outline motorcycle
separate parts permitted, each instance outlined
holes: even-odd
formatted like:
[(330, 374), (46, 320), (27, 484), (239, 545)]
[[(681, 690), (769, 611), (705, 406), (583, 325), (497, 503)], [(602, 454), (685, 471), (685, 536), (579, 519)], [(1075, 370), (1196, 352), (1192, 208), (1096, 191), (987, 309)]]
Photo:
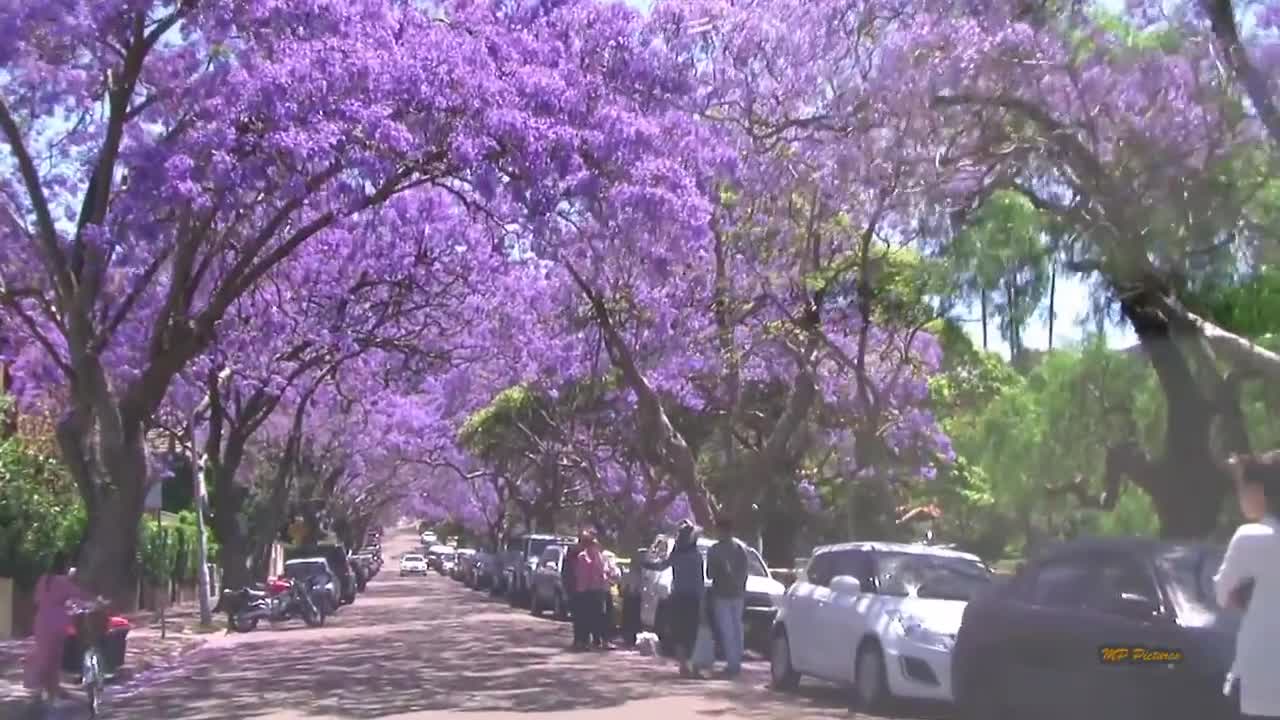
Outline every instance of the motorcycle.
[(310, 627), (321, 627), (326, 619), (325, 604), (319, 597), (325, 591), (313, 579), (306, 581), (293, 581), (278, 579), (270, 581), (266, 589), (246, 588), (224, 590), (215, 611), (227, 613), (229, 629), (242, 633), (250, 632), (256, 629), (259, 622), (264, 619), (273, 624), (293, 619), (300, 618)]

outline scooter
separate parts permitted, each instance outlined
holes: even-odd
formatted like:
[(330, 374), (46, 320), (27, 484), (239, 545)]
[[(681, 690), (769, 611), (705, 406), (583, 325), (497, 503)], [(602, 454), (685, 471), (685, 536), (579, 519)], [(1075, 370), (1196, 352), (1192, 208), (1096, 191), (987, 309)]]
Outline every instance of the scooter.
[(269, 582), (265, 590), (254, 588), (225, 589), (214, 612), (227, 612), (229, 629), (242, 633), (250, 632), (256, 629), (259, 622), (264, 619), (273, 624), (297, 618), (301, 618), (309, 627), (320, 627), (325, 621), (324, 603), (316, 601), (323, 588), (308, 582), (276, 579)]

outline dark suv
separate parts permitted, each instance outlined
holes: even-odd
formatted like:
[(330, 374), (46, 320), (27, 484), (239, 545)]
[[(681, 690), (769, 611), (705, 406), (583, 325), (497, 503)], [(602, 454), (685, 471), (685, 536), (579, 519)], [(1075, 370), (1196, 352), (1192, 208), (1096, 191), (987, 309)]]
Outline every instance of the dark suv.
[(576, 542), (573, 538), (547, 534), (529, 534), (516, 537), (508, 540), (502, 559), (502, 575), (500, 582), (504, 582), (507, 595), (512, 606), (521, 607), (528, 607), (531, 597), (532, 578), (537, 568), (538, 561), (545, 549), (553, 545), (573, 546)]
[(292, 547), (286, 549), (285, 556), (286, 561), (299, 558), (324, 557), (335, 574), (339, 583), (339, 591), (341, 604), (350, 604), (354, 602), (357, 591), (357, 577), (348, 558), (347, 551), (342, 545), (330, 544)]

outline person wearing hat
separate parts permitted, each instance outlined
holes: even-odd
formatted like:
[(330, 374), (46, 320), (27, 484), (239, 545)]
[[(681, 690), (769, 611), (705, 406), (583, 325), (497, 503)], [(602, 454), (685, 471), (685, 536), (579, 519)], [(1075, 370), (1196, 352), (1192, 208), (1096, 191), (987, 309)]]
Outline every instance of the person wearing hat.
[(666, 607), (670, 621), (669, 626), (682, 677), (700, 678), (703, 668), (697, 664), (694, 652), (702, 617), (702, 610), (705, 588), (705, 567), (703, 557), (697, 546), (697, 531), (692, 523), (685, 521), (680, 525), (674, 546), (667, 559), (645, 564), (649, 569), (662, 570), (670, 567), (672, 571), (672, 588)]

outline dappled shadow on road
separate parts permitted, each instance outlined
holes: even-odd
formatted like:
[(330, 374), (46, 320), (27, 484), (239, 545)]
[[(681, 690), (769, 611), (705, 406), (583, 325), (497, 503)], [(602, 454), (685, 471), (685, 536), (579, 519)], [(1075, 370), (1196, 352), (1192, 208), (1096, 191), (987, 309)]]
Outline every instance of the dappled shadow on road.
[(280, 707), (307, 714), (368, 718), (425, 710), (553, 712), (585, 708), (606, 708), (671, 689), (670, 669), (653, 663), (628, 663), (623, 654), (567, 653), (568, 630), (560, 625), (538, 620), (441, 578), (431, 580), (388, 578), (318, 631), (290, 626), (244, 638), (238, 646), (211, 650), (194, 659), (184, 682), (151, 687), (112, 706), (114, 711), (133, 717), (250, 718)]

